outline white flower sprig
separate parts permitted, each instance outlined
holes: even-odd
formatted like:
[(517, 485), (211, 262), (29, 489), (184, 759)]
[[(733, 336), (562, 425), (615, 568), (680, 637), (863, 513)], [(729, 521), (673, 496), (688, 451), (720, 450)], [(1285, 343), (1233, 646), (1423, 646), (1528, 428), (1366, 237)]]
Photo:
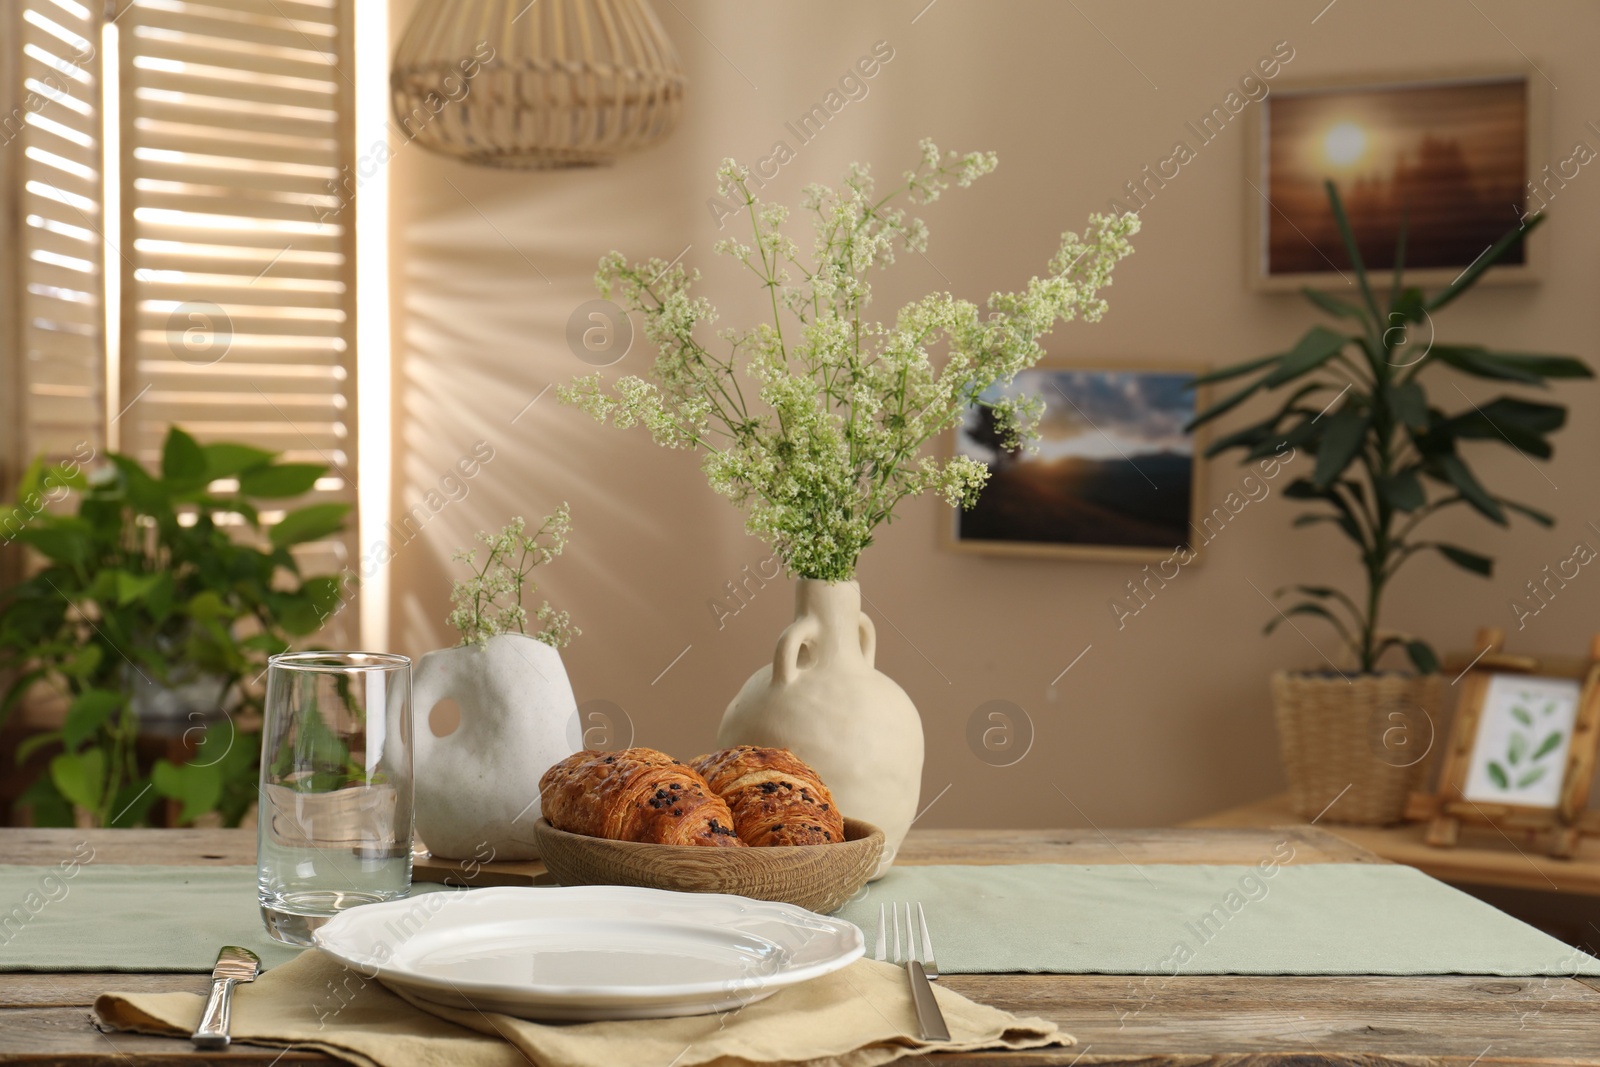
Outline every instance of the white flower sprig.
[[(482, 643), (494, 636), (514, 632), (526, 635), (529, 614), (522, 604), (525, 587), (529, 593), (537, 593), (537, 586), (526, 581), (535, 568), (558, 557), (565, 548), (570, 528), (570, 510), (565, 502), (531, 536), (526, 533), (526, 521), (519, 516), (497, 533), (479, 532), (476, 538), (489, 548), (482, 568), (476, 565), (477, 549), (461, 549), (452, 554), (452, 560), (465, 563), (474, 569), (473, 577), (452, 582), (451, 599), (454, 609), (447, 620), (463, 634), (461, 644)], [(559, 649), (581, 634), (565, 611), (557, 611), (546, 601), (534, 612), (533, 619), (543, 627), (532, 637)]]
[[(661, 446), (707, 449), (702, 466), (712, 489), (746, 509), (746, 529), (767, 541), (798, 576), (834, 581), (852, 579), (859, 556), (902, 499), (933, 491), (952, 506), (972, 506), (990, 474), (986, 466), (964, 455), (942, 460), (920, 454), (929, 440), (955, 426), (973, 404), (992, 409), (1004, 443), (1013, 447), (1029, 441), (1043, 405), (1037, 401), (987, 400), (983, 393), (1037, 363), (1044, 353), (1037, 341), (1059, 321), (1098, 321), (1108, 306), (1100, 295), (1139, 227), (1137, 215), (1093, 215), (1083, 238), (1067, 232), (1045, 278), (1032, 278), (1022, 291), (990, 295), (986, 312), (947, 293), (932, 293), (899, 309), (892, 326), (862, 318), (871, 296), (868, 272), (893, 263), (897, 249), (924, 252), (928, 228), (891, 204), (902, 195), (915, 204), (932, 203), (953, 182), (963, 188), (998, 165), (994, 153), (946, 154), (924, 139), (919, 163), (890, 194), (878, 198), (867, 166), (853, 164), (841, 189), (808, 186), (802, 205), (813, 217), (813, 259), (806, 264), (784, 230), (788, 209), (759, 201), (749, 189), (747, 169), (728, 159), (718, 172), (720, 193), (746, 208), (755, 245), (724, 239), (715, 248), (750, 269), (770, 295), (772, 322), (716, 332), (730, 349), (716, 356), (694, 336), (698, 324), (716, 322), (715, 308), (689, 292), (699, 273), (658, 259), (632, 265), (617, 251), (602, 258), (595, 280), (600, 291), (643, 315), (645, 335), (660, 349), (649, 380), (627, 375), (608, 388), (598, 372), (557, 389), (561, 399), (619, 427), (644, 426)], [(938, 346), (945, 352), (941, 367), (929, 352)]]

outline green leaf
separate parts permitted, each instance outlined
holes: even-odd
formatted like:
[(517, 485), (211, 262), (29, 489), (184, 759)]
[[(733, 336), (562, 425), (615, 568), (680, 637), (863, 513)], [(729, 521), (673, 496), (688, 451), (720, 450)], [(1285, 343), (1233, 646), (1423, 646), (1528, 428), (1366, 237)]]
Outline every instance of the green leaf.
[(171, 508), (166, 486), (156, 480), (135, 461), (127, 456), (113, 453), (107, 456), (119, 472), (129, 502), (142, 514), (161, 516), (170, 513)]
[(1326, 419), (1326, 428), (1317, 450), (1313, 481), (1318, 488), (1327, 490), (1356, 457), (1362, 446), (1368, 427), (1367, 414), (1348, 404)]
[(32, 784), (18, 799), (18, 803), (31, 808), (33, 826), (41, 828), (68, 828), (74, 826), (75, 820), (72, 808), (56, 787), (49, 774), (38, 775)]
[[(1254, 453), (1255, 449), (1270, 438), (1274, 441), (1282, 441), (1287, 435), (1276, 434), (1277, 425), (1288, 415), (1298, 413), (1304, 416), (1314, 416), (1316, 412), (1295, 407), (1298, 401), (1311, 393), (1332, 387), (1325, 383), (1314, 382), (1307, 383), (1296, 389), (1272, 416), (1214, 441), (1204, 452), (1208, 458), (1232, 448), (1247, 447)], [(1266, 452), (1276, 451), (1275, 445)]]
[(116, 572), (117, 586), (116, 602), (120, 606), (126, 606), (144, 598), (165, 579), (170, 580), (166, 572), (162, 571), (140, 575), (121, 570)]
[(1508, 763), (1513, 766), (1518, 765), (1527, 752), (1527, 742), (1525, 736), (1519, 733), (1513, 733), (1508, 741), (1507, 757)]
[(61, 753), (52, 759), (49, 769), (51, 779), (59, 792), (70, 803), (92, 811), (99, 810), (105, 784), (105, 752), (99, 748), (90, 748), (78, 753)]
[(1335, 185), (1332, 180), (1325, 180), (1324, 185), (1330, 201), (1330, 207), (1364, 299), (1374, 321), (1381, 324), (1377, 305), (1369, 284), (1365, 265)]
[(1475, 413), (1480, 414), (1498, 426), (1511, 426), (1533, 434), (1548, 434), (1560, 429), (1566, 423), (1567, 411), (1565, 406), (1526, 400), (1516, 397), (1502, 396), (1486, 404), (1475, 406)]
[(1512, 248), (1521, 243), (1544, 219), (1543, 213), (1534, 216), (1528, 221), (1509, 230), (1452, 282), (1433, 296), (1425, 305), (1430, 311), (1439, 309), (1455, 299), (1473, 285), (1482, 274), (1496, 263)]
[(1539, 760), (1559, 747), (1564, 735), (1559, 731), (1554, 731), (1547, 735), (1534, 751), (1531, 757), (1533, 761)]
[(1399, 301), (1402, 290), (1402, 279), (1407, 251), (1409, 224), (1409, 213), (1407, 208), (1402, 207), (1401, 215), (1393, 257), (1393, 274), (1390, 297), (1391, 311)]
[(1508, 509), (1518, 513), (1545, 527), (1550, 527), (1554, 525), (1554, 518), (1547, 513), (1519, 503), (1499, 497), (1498, 502)]
[(1435, 461), (1444, 478), (1457, 489), (1472, 507), (1491, 520), (1500, 525), (1508, 525), (1508, 520), (1498, 502), (1488, 494), (1459, 457), (1452, 455), (1443, 455)]
[(191, 763), (177, 765), (160, 758), (153, 766), (151, 779), (157, 793), (167, 798), (180, 801), (182, 805), (178, 818), (179, 823), (189, 823), (199, 816), (216, 808), (222, 793), (222, 777), (215, 765), (208, 766)]
[(1307, 373), (1323, 365), (1352, 340), (1348, 336), (1319, 325), (1312, 327), (1282, 359), (1278, 366), (1264, 378), (1262, 384), (1268, 387), (1274, 387)]
[(1391, 475), (1379, 478), (1376, 482), (1375, 487), (1379, 495), (1392, 507), (1403, 512), (1411, 512), (1423, 506), (1426, 501), (1424, 490), (1414, 468), (1405, 468)]
[(1537, 782), (1545, 776), (1547, 769), (1546, 767), (1534, 767), (1517, 780), (1517, 786), (1519, 789), (1528, 787)]
[(169, 431), (163, 446), (161, 473), (163, 478), (169, 482), (188, 483), (204, 482), (207, 474), (207, 461), (204, 451), (193, 437), (174, 425)]
[(1533, 726), (1533, 719), (1529, 712), (1525, 709), (1519, 706), (1514, 706), (1511, 710), (1511, 715), (1524, 725), (1529, 726)]
[(1283, 358), (1280, 353), (1234, 364), (1195, 376), (1188, 384), (1188, 389), (1202, 385), (1231, 379), (1254, 371), (1275, 363)]
[(1542, 386), (1547, 378), (1591, 378), (1594, 373), (1582, 361), (1569, 357), (1553, 355), (1491, 352), (1481, 346), (1435, 344), (1429, 353), (1454, 368), (1475, 377), (1518, 382)]
[(1212, 404), (1189, 420), (1183, 428), (1187, 431), (1191, 431), (1231, 410), (1236, 407), (1262, 388), (1264, 379), (1259, 379), (1253, 383)]
[(345, 503), (319, 503), (300, 508), (290, 512), (277, 524), (271, 528), (269, 535), (272, 545), (282, 547), (328, 537), (342, 529), (345, 515), (350, 509), (350, 505)]
[(105, 654), (103, 646), (96, 644), (90, 644), (63, 658), (59, 665), (61, 672), (69, 677), (81, 680), (89, 677), (95, 672), (101, 663)]
[(1437, 551), (1459, 567), (1484, 576), (1491, 576), (1493, 568), (1492, 559), (1446, 543), (1437, 543), (1432, 545)]
[(53, 517), (48, 524), (39, 522), (20, 530), (16, 535), (16, 539), (32, 547), (50, 560), (79, 569), (86, 564), (92, 549), (92, 527), (81, 519), (66, 517)]
[(240, 478), (240, 491), (244, 496), (272, 499), (299, 496), (312, 489), (317, 479), (327, 472), (327, 467), (319, 464), (297, 463), (286, 463), (261, 467), (247, 471)]
[(1301, 289), (1302, 294), (1309, 300), (1323, 310), (1335, 316), (1360, 319), (1364, 317), (1364, 312), (1358, 307), (1351, 305), (1306, 286)]
[(126, 699), (122, 694), (102, 689), (89, 689), (77, 697), (69, 707), (62, 731), (62, 740), (67, 750), (72, 751), (95, 734), (98, 729), (123, 707)]
[(1413, 639), (1405, 641), (1405, 649), (1413, 665), (1420, 674), (1429, 674), (1436, 673), (1439, 668), (1439, 661), (1431, 646), (1420, 640)]
[(250, 446), (231, 442), (219, 442), (201, 447), (206, 461), (206, 480), (210, 481), (240, 474), (244, 471), (270, 463), (276, 457), (274, 453)]
[(141, 779), (129, 783), (121, 788), (109, 807), (111, 821), (108, 825), (114, 828), (129, 828), (145, 822), (150, 809), (159, 798), (146, 782)]
[(1346, 643), (1352, 643), (1347, 629), (1343, 621), (1322, 605), (1309, 602), (1301, 602), (1283, 610), (1265, 625), (1263, 632), (1269, 634), (1275, 631), (1279, 624), (1296, 615), (1311, 615), (1321, 618), (1330, 623)]
[(62, 736), (61, 731), (46, 731), (34, 734), (23, 739), (18, 743), (15, 754), (15, 762), (17, 766), (23, 765), (36, 751), (53, 743), (60, 743)]
[(1402, 423), (1416, 431), (1426, 431), (1430, 424), (1425, 395), (1420, 385), (1412, 380), (1400, 383), (1393, 383), (1386, 387), (1385, 392), (1389, 408)]
[(1510, 786), (1510, 779), (1505, 769), (1497, 761), (1490, 761), (1487, 766), (1487, 773), (1493, 783), (1502, 790), (1508, 790)]
[(194, 595), (185, 605), (185, 613), (197, 620), (213, 620), (228, 615), (228, 608), (216, 591), (208, 589)]
[(1396, 315), (1406, 322), (1421, 322), (1424, 318), (1424, 297), (1421, 289), (1416, 287), (1407, 287), (1392, 297), (1389, 324), (1393, 326)]

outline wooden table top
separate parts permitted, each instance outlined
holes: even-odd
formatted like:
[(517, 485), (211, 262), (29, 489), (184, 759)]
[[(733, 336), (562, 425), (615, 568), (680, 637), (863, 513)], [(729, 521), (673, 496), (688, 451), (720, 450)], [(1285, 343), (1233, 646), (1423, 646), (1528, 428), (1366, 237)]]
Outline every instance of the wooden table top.
[[(1414, 867), (1442, 881), (1595, 896), (1600, 896), (1600, 840), (1585, 836), (1580, 842), (1576, 855), (1569, 859), (1553, 858), (1545, 852), (1538, 833), (1463, 825), (1460, 844), (1446, 849), (1425, 844), (1426, 823), (1406, 823), (1385, 827), (1330, 824), (1325, 817), (1323, 824), (1330, 832), (1389, 861)], [(1300, 825), (1306, 822), (1292, 811), (1288, 794), (1281, 794), (1192, 821), (1185, 826), (1230, 829)]]
[[(970, 998), (1021, 1014), (1044, 1016), (1079, 1038), (1075, 1048), (1010, 1053), (942, 1054), (926, 1058), (944, 1064), (992, 1067), (1068, 1067), (1073, 1064), (1139, 1064), (1143, 1067), (1311, 1067), (1322, 1064), (1406, 1064), (1412, 1067), (1514, 1067), (1600, 1065), (1600, 980), (1567, 978), (1435, 977), (1175, 977), (1149, 992), (1135, 977), (1080, 975), (948, 975), (940, 981)], [(902, 863), (1256, 863), (1285, 841), (1295, 848), (1294, 863), (1386, 862), (1363, 848), (1312, 826), (1283, 829), (975, 831), (914, 830), (900, 853)], [(205, 992), (208, 975), (0, 973), (0, 1061), (66, 1065), (207, 1063), (185, 1040), (97, 1030), (89, 1008), (97, 994), (110, 990)], [(254, 834), (236, 830), (130, 830), (108, 831), (0, 829), (0, 862), (49, 865), (82, 840), (93, 844), (97, 864), (248, 865), (254, 863)], [(238, 1045), (214, 1060), (240, 1064), (328, 1062), (317, 1055)]]

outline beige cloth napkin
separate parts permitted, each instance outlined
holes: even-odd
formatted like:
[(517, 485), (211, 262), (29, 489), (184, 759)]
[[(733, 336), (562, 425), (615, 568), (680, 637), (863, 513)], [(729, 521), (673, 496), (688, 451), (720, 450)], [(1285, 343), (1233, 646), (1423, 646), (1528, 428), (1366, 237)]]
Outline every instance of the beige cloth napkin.
[[(652, 1067), (751, 1067), (799, 1063), (812, 1067), (872, 1067), (928, 1050), (1021, 1049), (1073, 1044), (1073, 1039), (1042, 1018), (1020, 1018), (935, 987), (953, 1039), (933, 1046), (915, 1039), (915, 1015), (904, 971), (869, 959), (725, 1014), (672, 1019), (545, 1025), (498, 1014), (445, 1008), (404, 999), (313, 949), (293, 961), (270, 970), (255, 982), (236, 988), (231, 1027), (236, 1040), (253, 1044), (315, 1049), (367, 1067), (522, 1067), (610, 1067), (619, 1063)], [(117, 1029), (187, 1036), (198, 1023), (204, 999), (191, 993), (106, 993), (94, 1005), (101, 1019)]]

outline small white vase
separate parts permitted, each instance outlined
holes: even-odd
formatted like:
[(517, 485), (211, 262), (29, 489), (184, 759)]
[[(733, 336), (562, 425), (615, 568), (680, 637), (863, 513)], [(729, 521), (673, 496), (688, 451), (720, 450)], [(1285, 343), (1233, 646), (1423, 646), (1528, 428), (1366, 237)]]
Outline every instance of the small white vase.
[[(434, 855), (448, 859), (521, 860), (538, 858), (533, 829), (540, 816), (539, 779), (550, 766), (571, 754), (577, 703), (557, 649), (521, 634), (503, 634), (482, 643), (429, 652), (416, 663), (413, 680), (414, 722), (415, 825), (417, 834)], [(428, 717), (437, 703), (454, 699), (460, 710), (460, 726), (444, 737), (434, 735)]]
[(772, 663), (755, 672), (727, 708), (718, 735), (719, 746), (746, 744), (788, 748), (813, 767), (830, 790), (843, 815), (877, 825), (886, 835), (885, 857), (874, 877), (885, 874), (916, 815), (924, 753), (923, 727), (914, 704), (898, 685), (875, 668), (875, 627), (861, 609), (860, 589), (855, 581), (835, 583), (801, 578), (796, 585), (796, 618), (780, 636)]

